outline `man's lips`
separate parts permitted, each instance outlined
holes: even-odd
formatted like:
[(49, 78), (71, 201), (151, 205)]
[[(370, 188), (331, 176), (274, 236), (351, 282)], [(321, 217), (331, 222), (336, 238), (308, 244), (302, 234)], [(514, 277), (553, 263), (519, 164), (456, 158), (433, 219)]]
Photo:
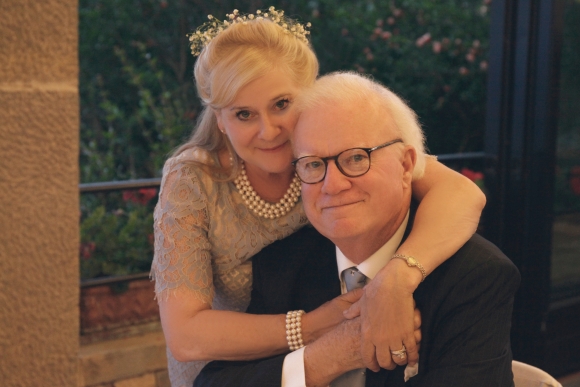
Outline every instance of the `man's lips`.
[(320, 206), (320, 207), (322, 211), (327, 210), (331, 210), (344, 208), (348, 206), (354, 205), (362, 202), (364, 200), (352, 200), (348, 201), (343, 201), (336, 203), (328, 203)]

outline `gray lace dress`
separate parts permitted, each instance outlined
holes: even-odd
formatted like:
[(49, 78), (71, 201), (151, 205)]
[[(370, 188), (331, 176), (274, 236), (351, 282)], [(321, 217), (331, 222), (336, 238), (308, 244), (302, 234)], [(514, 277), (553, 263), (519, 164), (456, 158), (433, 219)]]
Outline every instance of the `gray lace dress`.
[[(213, 309), (240, 311), (245, 311), (249, 302), (252, 282), (251, 257), (266, 246), (293, 233), (306, 224), (307, 220), (300, 202), (285, 216), (273, 220), (260, 218), (248, 209), (232, 182), (216, 182), (197, 165), (190, 161), (218, 162), (216, 158), (201, 150), (188, 150), (168, 160), (164, 167), (159, 200), (154, 215), (155, 251), (151, 273), (154, 281), (157, 300), (165, 299), (177, 291), (187, 291), (194, 297), (211, 304)], [(167, 349), (169, 376), (173, 387), (192, 386), (193, 381), (206, 362), (178, 362)]]

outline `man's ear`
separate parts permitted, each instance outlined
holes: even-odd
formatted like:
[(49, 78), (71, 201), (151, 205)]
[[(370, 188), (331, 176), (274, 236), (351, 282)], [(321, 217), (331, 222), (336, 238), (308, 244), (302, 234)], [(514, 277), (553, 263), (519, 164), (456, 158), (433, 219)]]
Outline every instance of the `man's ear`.
[(413, 173), (417, 158), (417, 154), (415, 148), (410, 145), (406, 145), (403, 151), (402, 159), (403, 173), (403, 182), (406, 187), (410, 187), (413, 177)]

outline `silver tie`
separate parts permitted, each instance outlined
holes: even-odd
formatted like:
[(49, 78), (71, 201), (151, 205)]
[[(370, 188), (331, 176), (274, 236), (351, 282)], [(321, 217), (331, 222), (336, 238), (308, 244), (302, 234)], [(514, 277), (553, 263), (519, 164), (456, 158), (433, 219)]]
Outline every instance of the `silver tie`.
[[(330, 387), (365, 387), (365, 381), (366, 371), (365, 367), (360, 369), (355, 369), (347, 372), (341, 375), (333, 381), (331, 382)], [(355, 267), (345, 269), (342, 273), (342, 277), (348, 291), (355, 289), (364, 287), (368, 278)]]

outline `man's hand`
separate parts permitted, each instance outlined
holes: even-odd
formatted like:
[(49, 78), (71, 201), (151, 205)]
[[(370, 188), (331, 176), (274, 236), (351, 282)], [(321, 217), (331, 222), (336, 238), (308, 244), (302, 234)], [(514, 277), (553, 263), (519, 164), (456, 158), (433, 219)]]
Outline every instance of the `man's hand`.
[(360, 317), (351, 320), (347, 320), (340, 324), (334, 329), (323, 336), (305, 348), (304, 359), (306, 383), (307, 386), (327, 386), (333, 380), (344, 373), (353, 369), (365, 367), (360, 353), (361, 345)]
[(324, 304), (313, 311), (305, 314), (302, 318), (302, 334), (305, 345), (312, 342), (333, 329), (345, 320), (344, 311), (351, 307), (353, 304), (359, 300), (363, 293), (363, 289), (355, 289), (353, 291), (343, 294)]
[[(415, 365), (418, 360), (418, 342), (415, 336), (415, 319), (413, 294), (416, 284), (410, 281), (409, 274), (413, 274), (402, 260), (392, 260), (364, 289), (364, 294), (359, 301), (345, 313), (345, 318), (353, 318), (360, 313), (361, 323), (362, 345), (361, 353), (365, 366), (373, 371), (377, 371), (381, 368), (392, 369), (397, 365)], [(391, 355), (391, 351), (396, 351), (402, 349), (404, 344), (406, 351), (406, 358)], [(419, 279), (411, 278), (412, 281), (420, 282), (420, 274), (418, 270)], [(417, 336), (420, 342), (420, 331)]]

